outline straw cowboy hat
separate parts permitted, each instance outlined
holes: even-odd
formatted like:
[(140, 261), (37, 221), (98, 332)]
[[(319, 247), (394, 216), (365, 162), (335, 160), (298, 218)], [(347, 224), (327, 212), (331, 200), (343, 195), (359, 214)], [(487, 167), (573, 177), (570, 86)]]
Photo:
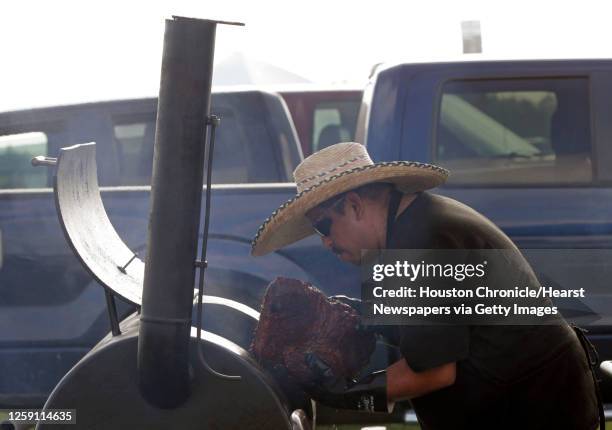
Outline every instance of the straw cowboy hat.
[(416, 192), (436, 187), (444, 183), (448, 175), (448, 170), (434, 165), (409, 161), (401, 161), (373, 163), (365, 147), (359, 143), (347, 142), (330, 146), (311, 155), (298, 165), (293, 174), (297, 187), (297, 195), (283, 204), (260, 226), (252, 243), (251, 255), (261, 256), (295, 242), (315, 233), (314, 229), (305, 214), (321, 203), (339, 194), (372, 182), (394, 183), (398, 189), (404, 192)]

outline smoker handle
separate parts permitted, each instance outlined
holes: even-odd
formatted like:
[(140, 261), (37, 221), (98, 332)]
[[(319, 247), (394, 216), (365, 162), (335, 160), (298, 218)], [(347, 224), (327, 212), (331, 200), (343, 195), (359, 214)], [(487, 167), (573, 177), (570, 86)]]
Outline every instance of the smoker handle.
[(57, 164), (57, 158), (45, 156), (37, 156), (31, 159), (31, 163), (33, 167), (37, 167), (44, 166), (49, 167), (56, 166)]
[(600, 365), (600, 370), (601, 372), (607, 379), (612, 381), (612, 361), (602, 361)]
[(302, 409), (297, 409), (292, 412), (291, 417), (292, 430), (311, 430), (312, 428), (308, 419), (305, 413)]

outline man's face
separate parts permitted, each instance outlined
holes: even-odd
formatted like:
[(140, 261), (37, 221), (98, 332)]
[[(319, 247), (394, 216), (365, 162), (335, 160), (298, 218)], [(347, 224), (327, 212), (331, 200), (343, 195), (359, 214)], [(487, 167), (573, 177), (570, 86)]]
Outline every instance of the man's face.
[[(373, 231), (369, 223), (367, 202), (354, 192), (349, 192), (339, 201), (329, 208), (316, 207), (309, 211), (306, 215), (313, 225), (321, 224), (326, 227), (325, 235), (321, 235), (321, 239), (324, 246), (333, 252), (343, 261), (359, 265), (361, 260), (361, 249), (376, 249)], [(343, 209), (344, 213), (340, 213), (337, 209)]]

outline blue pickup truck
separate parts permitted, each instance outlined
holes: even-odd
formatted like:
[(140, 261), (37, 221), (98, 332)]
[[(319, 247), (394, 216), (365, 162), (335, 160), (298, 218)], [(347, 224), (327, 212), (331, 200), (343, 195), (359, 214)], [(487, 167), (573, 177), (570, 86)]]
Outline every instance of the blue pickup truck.
[[(375, 161), (406, 159), (439, 164), (453, 171), (449, 183), (437, 191), (469, 204), (493, 220), (522, 248), (571, 249), (607, 249), (612, 247), (612, 79), (612, 61), (576, 60), (405, 64), (379, 69), (364, 92), (355, 139), (365, 143)], [(49, 111), (33, 111), (0, 115), (0, 207), (3, 258), (0, 273), (0, 405), (40, 405), (61, 375), (109, 330), (103, 291), (83, 271), (64, 243), (54, 210), (49, 174), (44, 170), (3, 179), (3, 171), (15, 166), (17, 156), (5, 136), (33, 139), (41, 145), (27, 155), (55, 154), (60, 146), (97, 140), (103, 200), (112, 221), (120, 235), (135, 252), (144, 252), (148, 211), (150, 163), (155, 102), (134, 100), (133, 105), (113, 104), (74, 107), (63, 127)], [(314, 236), (263, 258), (250, 258), (250, 240), (261, 221), (296, 192), (290, 173), (300, 159), (299, 143), (283, 102), (276, 95), (254, 92), (251, 97), (262, 105), (249, 115), (241, 113), (246, 104), (222, 100), (230, 95), (213, 94), (213, 109), (222, 115), (214, 176), (207, 293), (234, 299), (256, 308), (265, 285), (278, 274), (311, 281), (328, 293), (355, 293), (359, 271), (337, 260)], [(612, 327), (597, 325), (589, 333), (605, 359), (612, 358)], [(133, 310), (123, 305), (123, 316)]]

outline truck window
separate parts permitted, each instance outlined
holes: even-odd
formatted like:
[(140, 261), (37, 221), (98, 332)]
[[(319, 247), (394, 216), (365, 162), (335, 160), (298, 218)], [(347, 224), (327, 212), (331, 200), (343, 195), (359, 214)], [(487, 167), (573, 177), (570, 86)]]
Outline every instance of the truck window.
[(350, 141), (354, 139), (354, 133), (359, 106), (359, 101), (335, 101), (319, 103), (314, 107), (313, 116), (312, 153), (336, 143)]
[[(278, 168), (274, 164), (274, 156), (271, 143), (264, 125), (254, 122), (243, 123), (247, 118), (236, 117), (238, 113), (228, 108), (213, 108), (215, 113), (221, 117), (221, 125), (217, 128), (214, 155), (213, 184), (231, 184), (265, 182), (279, 182)], [(113, 130), (120, 176), (120, 185), (149, 185), (151, 177), (155, 131), (155, 113), (147, 114), (123, 115), (114, 118)]]
[(151, 117), (137, 122), (124, 120), (114, 124), (113, 130), (113, 134), (117, 147), (119, 172), (121, 185), (149, 185), (151, 177), (151, 170), (153, 155), (153, 146), (155, 131), (155, 118), (152, 114)]
[(47, 136), (44, 132), (37, 131), (16, 134), (12, 134), (0, 136), (0, 189), (40, 188), (48, 186), (47, 179), (47, 169), (41, 168), (32, 168), (31, 159), (36, 156), (47, 154), (48, 141)]
[(339, 142), (354, 140), (362, 96), (362, 89), (305, 89), (299, 90), (278, 91), (287, 105), (300, 140), (303, 156), (306, 157), (318, 150)]
[(443, 88), (436, 134), (435, 157), (437, 163), (451, 170), (449, 184), (500, 185), (528, 185), (583, 184), (592, 181), (590, 122), (588, 95), (588, 80), (584, 78), (551, 78), (546, 79), (467, 80), (447, 82)]
[[(250, 136), (246, 135), (243, 129), (244, 126), (237, 122), (234, 113), (229, 110), (222, 110), (216, 109), (216, 113), (221, 119), (221, 125), (217, 128), (214, 152), (212, 177), (214, 183), (237, 183), (258, 182), (257, 166), (252, 166), (250, 162), (250, 150), (255, 148), (264, 149), (266, 145), (258, 145)], [(256, 128), (257, 124), (246, 124), (247, 128), (249, 126)]]

